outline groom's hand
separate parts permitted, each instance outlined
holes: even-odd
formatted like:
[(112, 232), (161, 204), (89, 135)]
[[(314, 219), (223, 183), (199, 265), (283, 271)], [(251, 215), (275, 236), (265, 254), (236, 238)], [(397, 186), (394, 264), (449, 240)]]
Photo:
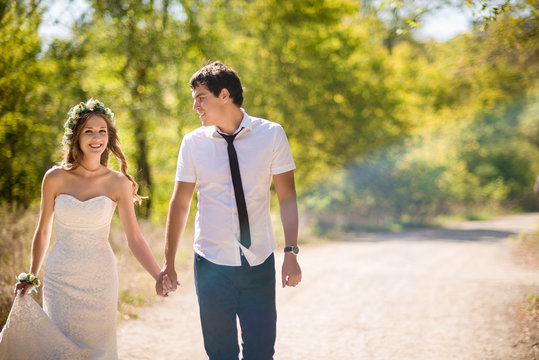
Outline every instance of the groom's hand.
[(156, 283), (156, 293), (160, 296), (167, 297), (169, 292), (175, 291), (180, 284), (177, 280), (177, 275), (174, 269), (165, 268), (160, 273)]
[(293, 287), (297, 286), (301, 282), (302, 276), (301, 269), (297, 261), (297, 256), (290, 253), (285, 253), (282, 269), (282, 287), (288, 286)]
[(163, 270), (164, 274), (164, 281), (163, 285), (164, 289), (168, 292), (172, 292), (177, 290), (177, 288), (180, 284), (177, 279), (177, 274), (175, 270), (170, 268), (166, 268)]

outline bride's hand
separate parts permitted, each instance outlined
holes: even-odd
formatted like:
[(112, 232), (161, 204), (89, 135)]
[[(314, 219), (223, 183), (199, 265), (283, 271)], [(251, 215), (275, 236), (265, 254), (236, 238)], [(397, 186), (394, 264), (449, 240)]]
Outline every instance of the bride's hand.
[(164, 291), (163, 284), (164, 273), (162, 271), (158, 276), (155, 287), (156, 291), (157, 296), (161, 296), (165, 297), (169, 295)]
[(14, 296), (16, 296), (18, 291), (20, 290), (20, 292), (21, 296), (25, 296), (29, 290), (31, 290), (34, 286), (34, 285), (29, 283), (23, 282), (18, 282), (15, 287), (14, 292)]
[[(157, 295), (165, 297), (168, 297), (168, 293), (173, 291), (175, 290), (172, 285), (170, 278), (166, 273), (162, 272), (163, 273), (160, 273), (158, 278), (156, 282), (156, 291)], [(179, 285), (179, 281), (177, 284)]]

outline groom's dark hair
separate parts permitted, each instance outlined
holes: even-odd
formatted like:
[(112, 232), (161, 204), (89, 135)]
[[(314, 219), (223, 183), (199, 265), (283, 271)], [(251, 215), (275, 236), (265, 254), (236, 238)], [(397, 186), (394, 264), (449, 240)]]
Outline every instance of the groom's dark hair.
[(230, 96), (233, 100), (234, 104), (241, 107), (243, 103), (243, 91), (240, 79), (235, 70), (228, 66), (218, 61), (215, 61), (203, 67), (192, 76), (189, 82), (192, 89), (194, 89), (200, 85), (206, 85), (211, 92), (218, 97), (222, 90), (226, 88), (230, 94)]

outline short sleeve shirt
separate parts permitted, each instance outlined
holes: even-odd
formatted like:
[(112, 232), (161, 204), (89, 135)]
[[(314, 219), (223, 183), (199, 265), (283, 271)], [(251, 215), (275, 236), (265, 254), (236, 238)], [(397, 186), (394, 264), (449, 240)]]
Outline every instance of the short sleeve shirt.
[(270, 217), (270, 190), (272, 176), (296, 169), (286, 135), (281, 125), (264, 119), (250, 116), (242, 109), (244, 115), (233, 144), (236, 150), (248, 213), (251, 236), (251, 246), (247, 249), (239, 243), (239, 222), (227, 151), (227, 142), (217, 131), (215, 126), (201, 127), (185, 135), (181, 144), (177, 164), (176, 181), (195, 183), (198, 201), (195, 222), (194, 248), (195, 252), (212, 262), (220, 265), (237, 266), (241, 265), (240, 248), (251, 266), (260, 265), (275, 249), (276, 245)]

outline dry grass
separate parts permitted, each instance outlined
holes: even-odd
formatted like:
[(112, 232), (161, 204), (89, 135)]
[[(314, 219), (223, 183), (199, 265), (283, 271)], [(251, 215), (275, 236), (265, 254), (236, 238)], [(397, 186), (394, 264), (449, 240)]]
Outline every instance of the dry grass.
[[(36, 208), (26, 211), (14, 206), (9, 206), (3, 203), (0, 207), (0, 325), (3, 326), (9, 313), (13, 299), (13, 293), (16, 275), (29, 269), (31, 244), (33, 235), (38, 218), (38, 212)], [(41, 302), (41, 296), (37, 296), (34, 292), (33, 296), (36, 301)]]
[(516, 241), (518, 246), (516, 247), (515, 252), (518, 260), (521, 265), (527, 268), (539, 268), (539, 230), (534, 234), (520, 234)]
[[(4, 325), (10, 310), (13, 299), (12, 294), (16, 275), (29, 269), (31, 244), (38, 218), (38, 208), (35, 206), (27, 210), (14, 207), (3, 204), (0, 208), (0, 329)], [(110, 242), (116, 256), (119, 275), (119, 316), (123, 319), (138, 317), (138, 308), (150, 304), (157, 299), (154, 288), (155, 284), (153, 279), (137, 261), (128, 248), (119, 218), (116, 213), (111, 226)], [(164, 246), (164, 225), (155, 225), (145, 220), (139, 220), (140, 227), (153, 252), (160, 266), (162, 262)], [(189, 266), (192, 255), (192, 248), (191, 241), (185, 240), (181, 243), (176, 266)], [(36, 301), (41, 304), (41, 292), (32, 295)], [(54, 241), (54, 236), (51, 240), (51, 248)], [(184, 239), (192, 238), (187, 234)], [(42, 279), (42, 271), (38, 276)]]
[[(521, 342), (526, 348), (528, 359), (539, 360), (539, 294), (532, 291), (530, 291), (519, 313), (521, 319), (522, 335)], [(539, 230), (534, 234), (520, 234), (515, 252), (518, 260), (525, 268), (539, 268)]]
[[(140, 307), (149, 305), (157, 299), (155, 292), (155, 283), (153, 279), (143, 268), (137, 261), (128, 248), (127, 241), (123, 232), (120, 221), (117, 215), (113, 219), (111, 229), (110, 242), (116, 256), (119, 275), (119, 303), (118, 305), (119, 315), (122, 319), (137, 318)], [(159, 265), (161, 266), (164, 252), (164, 236), (165, 232), (164, 225), (156, 225), (146, 220), (139, 220), (139, 225), (143, 234), (151, 249)], [(192, 256), (192, 245), (190, 231), (183, 238), (177, 256), (176, 263), (178, 267), (190, 265)]]
[(519, 312), (521, 327), (522, 330), (518, 345), (522, 345), (524, 348), (526, 353), (527, 359), (535, 360), (539, 360), (539, 296), (532, 291), (530, 291), (527, 298), (523, 303)]

